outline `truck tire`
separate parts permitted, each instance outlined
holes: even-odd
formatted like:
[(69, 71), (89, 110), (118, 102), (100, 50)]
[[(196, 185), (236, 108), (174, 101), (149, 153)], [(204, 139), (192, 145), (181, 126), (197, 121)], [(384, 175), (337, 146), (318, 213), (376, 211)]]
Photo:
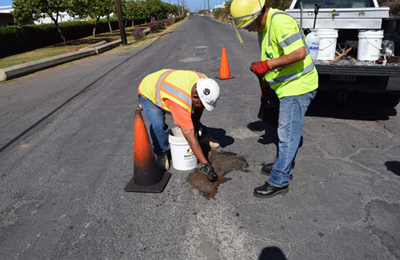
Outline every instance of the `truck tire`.
[(400, 95), (393, 94), (389, 93), (379, 93), (378, 96), (379, 103), (384, 106), (391, 107), (395, 107), (399, 104), (400, 100)]

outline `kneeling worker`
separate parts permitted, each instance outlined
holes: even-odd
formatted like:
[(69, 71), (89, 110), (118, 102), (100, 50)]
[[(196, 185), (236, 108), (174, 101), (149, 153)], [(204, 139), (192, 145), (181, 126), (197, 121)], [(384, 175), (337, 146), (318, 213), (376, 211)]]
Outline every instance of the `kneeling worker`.
[[(157, 157), (161, 170), (169, 170), (169, 163), (167, 155), (169, 126), (165, 124), (165, 113), (172, 114), (174, 123), (180, 127), (184, 136), (193, 152), (201, 164), (201, 170), (210, 181), (216, 181), (218, 177), (213, 168), (204, 155), (195, 133), (197, 133), (201, 127), (200, 120), (204, 108), (209, 111), (213, 110), (220, 95), (220, 90), (219, 86), (215, 80), (207, 78), (204, 74), (188, 70), (180, 70), (164, 69), (153, 73), (145, 77), (140, 84), (138, 89), (140, 102), (147, 117), (150, 123), (150, 133), (153, 144), (153, 150)], [(203, 137), (208, 136), (202, 139), (207, 140), (212, 148), (220, 146), (217, 142), (211, 139), (210, 135), (207, 135), (205, 127), (202, 128)]]

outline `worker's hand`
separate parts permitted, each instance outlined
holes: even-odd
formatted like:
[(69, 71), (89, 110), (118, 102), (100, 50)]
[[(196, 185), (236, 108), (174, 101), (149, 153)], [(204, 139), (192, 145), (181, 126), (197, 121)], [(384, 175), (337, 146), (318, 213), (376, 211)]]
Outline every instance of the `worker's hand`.
[(215, 172), (213, 168), (209, 162), (208, 162), (201, 165), (201, 170), (202, 172), (207, 178), (210, 182), (214, 182), (218, 180), (218, 176)]
[(259, 61), (253, 64), (250, 68), (250, 70), (258, 76), (260, 76), (270, 71), (271, 69), (269, 65), (267, 60), (265, 61)]

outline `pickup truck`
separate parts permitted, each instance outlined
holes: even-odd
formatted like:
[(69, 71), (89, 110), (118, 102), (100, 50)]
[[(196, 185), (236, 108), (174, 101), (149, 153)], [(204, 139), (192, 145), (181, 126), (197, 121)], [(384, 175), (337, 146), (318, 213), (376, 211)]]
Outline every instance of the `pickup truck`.
[[(400, 56), (400, 18), (389, 18), (389, 7), (379, 7), (377, 0), (357, 0), (353, 1), (349, 0), (293, 0), (289, 8), (285, 11), (295, 19), (300, 24), (303, 29), (338, 29), (338, 34), (337, 43), (344, 43), (347, 41), (358, 41), (358, 36), (359, 30), (384, 30), (384, 36), (383, 40), (389, 40), (394, 42), (395, 50), (392, 61), (394, 63), (379, 64), (373, 61), (363, 61), (357, 60), (357, 49), (348, 53), (349, 59), (341, 59), (334, 63), (324, 60), (316, 60), (315, 65), (319, 74), (320, 81), (319, 88), (321, 90), (333, 91), (337, 93), (339, 98), (345, 99), (348, 92), (376, 92), (383, 105), (394, 107), (400, 102), (400, 85), (395, 86), (387, 89), (389, 77), (400, 77), (400, 64), (398, 56)], [(316, 3), (320, 9), (316, 12), (315, 7)]]

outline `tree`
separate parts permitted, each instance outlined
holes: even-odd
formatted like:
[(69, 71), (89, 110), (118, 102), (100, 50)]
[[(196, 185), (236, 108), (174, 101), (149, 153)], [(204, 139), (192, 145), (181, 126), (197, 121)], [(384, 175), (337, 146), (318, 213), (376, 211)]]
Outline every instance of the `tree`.
[(172, 17), (172, 15), (177, 15), (178, 13), (178, 9), (176, 5), (167, 4), (169, 5), (168, 9), (167, 13), (168, 11), (168, 18)]
[(140, 3), (141, 11), (143, 15), (147, 22), (147, 18), (151, 18), (151, 8), (150, 4), (148, 0), (141, 0)]
[(70, 0), (70, 7), (68, 11), (69, 15), (78, 16), (81, 18), (94, 18), (95, 22), (93, 30), (93, 38), (96, 34), (96, 30), (98, 22), (100, 18), (106, 16), (108, 20), (110, 31), (112, 32), (111, 24), (109, 18), (110, 13), (114, 12), (115, 8), (114, 1), (112, 0)]
[(138, 17), (140, 13), (139, 6), (136, 1), (130, 0), (128, 1), (124, 1), (122, 4), (123, 13), (123, 17), (126, 21), (131, 20), (132, 22), (132, 29), (134, 26), (134, 19)]
[(393, 17), (399, 17), (400, 15), (400, 0), (378, 0), (379, 6), (384, 7), (390, 7), (390, 16)]
[(158, 16), (158, 15), (161, 11), (161, 0), (146, 0), (150, 16), (151, 17), (157, 17), (157, 21), (159, 19)]
[[(112, 32), (112, 27), (110, 21), (110, 14), (112, 13), (116, 13), (115, 5), (115, 1), (113, 0), (102, 0), (101, 2), (100, 0), (101, 6), (101, 7), (106, 15), (108, 22), (110, 32)], [(121, 30), (125, 28), (120, 28)]]
[(37, 20), (41, 18), (49, 17), (55, 25), (61, 37), (65, 44), (67, 44), (67, 41), (63, 35), (58, 22), (59, 20), (60, 14), (67, 11), (71, 2), (70, 0), (13, 0), (13, 6), (14, 10), (12, 13), (16, 22), (20, 25), (27, 21), (31, 19)]

